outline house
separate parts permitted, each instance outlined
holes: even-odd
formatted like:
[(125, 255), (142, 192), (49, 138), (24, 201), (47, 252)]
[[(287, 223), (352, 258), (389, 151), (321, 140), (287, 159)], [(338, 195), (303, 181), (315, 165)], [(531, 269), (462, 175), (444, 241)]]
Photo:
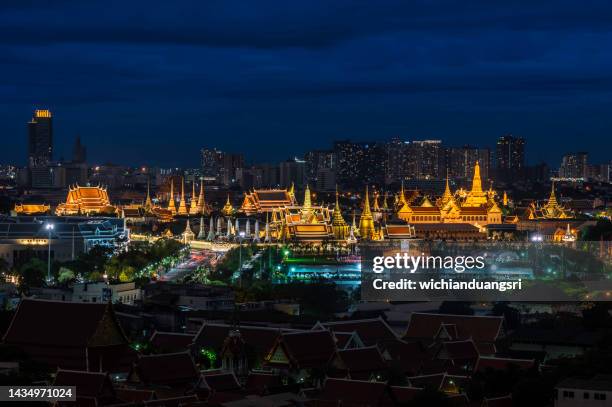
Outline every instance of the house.
[(79, 303), (25, 299), (20, 302), (3, 340), (5, 344), (18, 347), (32, 360), (54, 368), (91, 371), (106, 371), (114, 373), (128, 372), (137, 355), (135, 351), (130, 348), (128, 340), (122, 330), (114, 313), (112, 305), (107, 303)]
[(558, 383), (555, 387), (554, 407), (583, 407), (590, 406), (607, 407), (612, 406), (612, 376), (604, 375), (597, 375), (591, 378), (567, 378)]

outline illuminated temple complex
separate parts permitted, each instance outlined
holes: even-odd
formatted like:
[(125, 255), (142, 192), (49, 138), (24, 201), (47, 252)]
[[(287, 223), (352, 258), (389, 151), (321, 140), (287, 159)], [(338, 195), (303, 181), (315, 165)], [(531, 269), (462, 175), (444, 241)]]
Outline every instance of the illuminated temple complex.
[(292, 185), (292, 187), (289, 191), (284, 189), (258, 190), (254, 190), (250, 193), (246, 193), (242, 204), (241, 209), (246, 215), (251, 215), (265, 213), (271, 213), (275, 209), (287, 206), (291, 206), (296, 204), (295, 198)]
[(556, 198), (554, 182), (553, 182), (549, 199), (545, 205), (539, 206), (534, 203), (531, 204), (528, 209), (528, 220), (549, 220), (568, 219), (573, 218), (573, 214), (559, 203)]
[(67, 195), (66, 202), (58, 205), (55, 211), (57, 215), (82, 215), (101, 214), (110, 215), (115, 214), (116, 208), (112, 206), (106, 189), (100, 186), (92, 187), (85, 187), (76, 185), (70, 187)]
[(461, 223), (470, 224), (480, 229), (489, 224), (502, 224), (502, 211), (495, 200), (497, 193), (491, 189), (483, 191), (479, 163), (476, 163), (470, 192), (459, 190), (453, 195), (447, 178), (445, 190), (442, 196), (433, 203), (426, 196), (418, 205), (405, 198), (403, 188), (399, 193), (397, 217), (411, 224), (432, 223)]

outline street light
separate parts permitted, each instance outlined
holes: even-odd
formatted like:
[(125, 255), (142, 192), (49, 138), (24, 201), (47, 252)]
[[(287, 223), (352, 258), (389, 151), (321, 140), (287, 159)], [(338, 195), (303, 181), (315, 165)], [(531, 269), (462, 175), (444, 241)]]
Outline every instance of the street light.
[(54, 228), (54, 224), (50, 223), (45, 224), (45, 228), (48, 232), (48, 261), (47, 280), (47, 284), (50, 285), (52, 280), (51, 275), (51, 235), (52, 231)]

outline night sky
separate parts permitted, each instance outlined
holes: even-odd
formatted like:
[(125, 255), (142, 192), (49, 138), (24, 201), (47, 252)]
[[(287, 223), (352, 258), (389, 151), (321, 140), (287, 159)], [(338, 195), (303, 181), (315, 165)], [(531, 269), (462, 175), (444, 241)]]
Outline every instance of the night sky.
[(315, 149), (329, 148), (334, 139), (385, 140), (397, 135), (404, 139), (441, 139), (448, 145), (470, 144), (494, 147), (496, 138), (509, 132), (526, 138), (529, 162), (544, 160), (556, 166), (563, 152), (589, 150), (593, 162), (612, 160), (612, 2), (556, 2), (538, 6), (526, 1), (464, 1), (301, 1), (226, 1), (160, 2), (144, 1), (2, 1), (0, 20), (0, 163), (26, 164), (26, 123), (36, 107), (53, 109), (57, 157), (70, 158), (74, 136), (80, 133), (92, 164), (107, 162), (138, 165), (197, 166), (199, 149), (206, 146), (244, 153), (250, 162), (277, 161)]

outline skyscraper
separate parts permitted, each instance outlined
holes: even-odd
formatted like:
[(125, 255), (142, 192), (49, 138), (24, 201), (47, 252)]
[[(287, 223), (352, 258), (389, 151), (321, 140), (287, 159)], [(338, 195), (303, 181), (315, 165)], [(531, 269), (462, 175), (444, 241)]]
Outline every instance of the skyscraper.
[(457, 178), (467, 180), (471, 178), (475, 171), (475, 163), (478, 162), (480, 167), (480, 172), (482, 180), (487, 180), (489, 177), (489, 173), (490, 153), (489, 149), (472, 147), (470, 146), (465, 146), (461, 147), (451, 147), (446, 150), (446, 156), (448, 173), (451, 178)]
[(244, 159), (242, 154), (234, 154), (221, 151), (214, 149), (201, 149), (202, 165), (202, 175), (204, 180), (206, 181), (219, 183), (227, 186), (233, 184), (236, 180), (236, 170), (244, 167)]
[(564, 155), (562, 159), (561, 165), (559, 171), (559, 176), (563, 178), (570, 178), (574, 179), (585, 178), (585, 180), (588, 176), (588, 154), (585, 152), (578, 152)]
[(525, 146), (525, 140), (521, 137), (515, 137), (511, 135), (501, 136), (498, 140), (496, 152), (497, 169), (503, 172), (508, 170), (513, 171), (522, 170), (525, 165), (525, 154), (524, 150)]
[(437, 179), (444, 176), (442, 169), (443, 165), (443, 152), (441, 140), (424, 140), (420, 141), (412, 141), (409, 148), (411, 158), (408, 163), (408, 171), (413, 176), (419, 179)]
[(30, 122), (28, 122), (28, 167), (34, 167), (47, 166), (52, 160), (53, 140), (52, 115), (49, 110), (35, 110), (34, 114)]

